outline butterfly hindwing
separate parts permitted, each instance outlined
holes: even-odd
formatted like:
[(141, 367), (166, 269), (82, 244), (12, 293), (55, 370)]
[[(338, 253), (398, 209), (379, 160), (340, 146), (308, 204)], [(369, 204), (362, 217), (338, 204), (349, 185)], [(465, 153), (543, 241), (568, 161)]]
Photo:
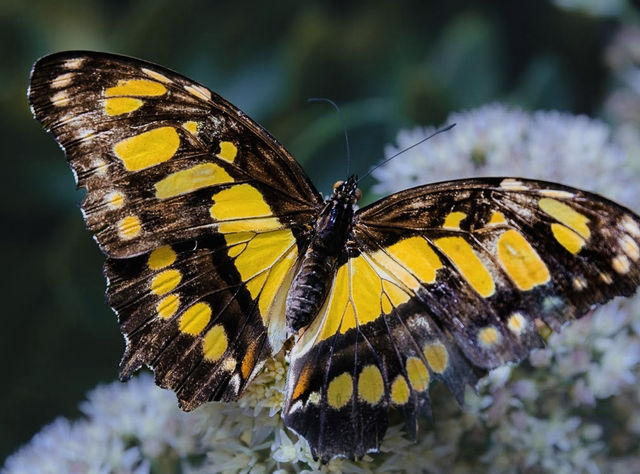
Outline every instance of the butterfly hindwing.
[(292, 352), (287, 384), (287, 403), (285, 407), (285, 423), (307, 439), (316, 455), (325, 460), (337, 455), (351, 453), (358, 458), (379, 447), (387, 426), (387, 413), (390, 407), (398, 408), (404, 413), (409, 431), (415, 436), (417, 431), (417, 415), (429, 412), (428, 388), (431, 380), (442, 380), (461, 402), (465, 385), (474, 385), (483, 371), (472, 367), (460, 353), (454, 342), (433, 320), (428, 307), (415, 297), (415, 290), (420, 283), (407, 270), (372, 243), (363, 246), (360, 241), (357, 251), (339, 268), (326, 304), (316, 319), (296, 342)]
[[(275, 231), (270, 233), (247, 235), (230, 246), (224, 237), (218, 236), (161, 247), (149, 253), (128, 259), (109, 259), (104, 270), (109, 280), (108, 301), (118, 314), (121, 329), (127, 340), (127, 349), (121, 365), (121, 377), (127, 378), (144, 363), (154, 368), (157, 384), (175, 391), (184, 409), (192, 409), (204, 401), (236, 399), (273, 351), (274, 341), (269, 339), (268, 331), (284, 333), (283, 321), (280, 316), (285, 289), (297, 254), (294, 237), (286, 240), (286, 231)], [(246, 285), (240, 271), (247, 260), (252, 261), (257, 276), (252, 275)], [(273, 251), (261, 260), (256, 261), (256, 241), (262, 254), (266, 251), (265, 241)]]
[(388, 407), (395, 406), (406, 412), (409, 431), (416, 430), (416, 412), (428, 410), (428, 386), (432, 380), (442, 379), (460, 400), (464, 385), (473, 385), (484, 371), (509, 362), (522, 360), (531, 350), (544, 344), (540, 333), (547, 325), (555, 329), (569, 319), (577, 318), (616, 295), (630, 295), (640, 282), (640, 220), (630, 211), (604, 198), (568, 187), (537, 181), (505, 179), (474, 179), (430, 185), (401, 192), (359, 210), (354, 219), (353, 239), (343, 256), (326, 305), (292, 350), (284, 421), (308, 438), (315, 453), (325, 459), (350, 451), (360, 456), (379, 447), (386, 424)]
[(143, 364), (154, 367), (158, 384), (176, 391), (183, 407), (188, 410), (209, 399), (236, 399), (270, 353), (278, 350), (286, 336), (283, 313), (287, 284), (296, 268), (298, 250), (305, 247), (304, 233), (322, 199), (294, 159), (265, 131), (235, 107), (197, 83), (157, 65), (125, 57), (92, 52), (65, 52), (39, 59), (32, 71), (29, 98), (35, 115), (64, 149), (79, 186), (88, 190), (82, 208), (86, 223), (107, 255), (108, 301), (118, 314), (127, 349), (121, 366), (121, 377), (127, 378)]

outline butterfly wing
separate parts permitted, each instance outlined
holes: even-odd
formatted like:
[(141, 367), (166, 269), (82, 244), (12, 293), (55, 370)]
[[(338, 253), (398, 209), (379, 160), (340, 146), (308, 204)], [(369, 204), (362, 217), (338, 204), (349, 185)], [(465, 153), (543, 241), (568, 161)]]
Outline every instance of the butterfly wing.
[(411, 433), (417, 430), (416, 413), (428, 410), (428, 386), (432, 380), (442, 379), (460, 400), (465, 384), (473, 384), (484, 371), (524, 358), (531, 349), (543, 345), (540, 329), (549, 326), (554, 329), (617, 295), (632, 295), (640, 282), (640, 218), (627, 209), (594, 194), (551, 183), (509, 179), (473, 179), (424, 186), (397, 193), (356, 212), (352, 241), (345, 251), (325, 307), (292, 349), (284, 422), (308, 439), (317, 456), (326, 459), (336, 455), (359, 456), (378, 448), (386, 430), (388, 407), (395, 406), (405, 413)]
[(33, 67), (28, 95), (34, 114), (64, 149), (78, 185), (88, 191), (81, 207), (88, 227), (108, 257), (105, 269), (109, 284), (106, 296), (118, 316), (128, 346), (120, 370), (125, 379), (144, 363), (154, 367), (158, 384), (174, 389), (186, 410), (209, 399), (236, 399), (268, 355), (279, 348), (285, 336), (282, 306), (287, 285), (296, 266), (298, 250), (305, 247), (306, 231), (322, 199), (296, 161), (270, 135), (238, 109), (204, 87), (176, 73), (150, 63), (121, 56), (89, 52), (65, 52), (42, 58)]

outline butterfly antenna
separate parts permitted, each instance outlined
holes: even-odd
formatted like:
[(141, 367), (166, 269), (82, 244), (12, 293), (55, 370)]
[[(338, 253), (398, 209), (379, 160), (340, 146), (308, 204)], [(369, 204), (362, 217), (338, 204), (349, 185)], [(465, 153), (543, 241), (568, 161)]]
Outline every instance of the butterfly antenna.
[(419, 145), (435, 136), (439, 134), (450, 130), (457, 125), (454, 123), (437, 130), (430, 135), (425, 138), (406, 148), (389, 157), (378, 164), (358, 179), (358, 183), (359, 182), (366, 177), (372, 173), (373, 171), (387, 163), (398, 156)]
[(340, 108), (338, 106), (333, 100), (326, 98), (310, 98), (306, 100), (309, 102), (326, 102), (332, 105), (339, 115), (343, 128), (345, 139), (347, 155), (347, 178), (350, 174), (350, 161), (351, 163), (350, 154), (350, 149), (347, 130), (343, 115)]

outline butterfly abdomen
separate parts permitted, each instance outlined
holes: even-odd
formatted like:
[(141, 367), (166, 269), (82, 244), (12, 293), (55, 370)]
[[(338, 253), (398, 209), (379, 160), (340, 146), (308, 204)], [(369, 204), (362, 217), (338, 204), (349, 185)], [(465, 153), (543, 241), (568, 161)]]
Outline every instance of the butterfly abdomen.
[(344, 250), (348, 235), (351, 229), (354, 212), (353, 208), (355, 188), (345, 191), (346, 185), (336, 189), (333, 195), (327, 200), (314, 228), (313, 236), (305, 254), (287, 297), (286, 306), (286, 315), (287, 327), (296, 332), (311, 323), (320, 310), (326, 299), (337, 269), (338, 255)]
[(327, 296), (329, 288), (329, 284), (336, 269), (337, 257), (329, 256), (324, 252), (311, 246), (305, 256), (293, 285), (288, 295), (286, 307), (286, 319), (288, 327), (296, 332), (310, 323), (319, 311)]

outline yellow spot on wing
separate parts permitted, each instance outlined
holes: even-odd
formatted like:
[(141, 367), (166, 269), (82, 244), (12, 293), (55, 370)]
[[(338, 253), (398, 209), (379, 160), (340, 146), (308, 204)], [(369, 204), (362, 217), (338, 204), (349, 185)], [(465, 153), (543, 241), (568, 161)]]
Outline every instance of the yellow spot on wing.
[[(203, 338), (202, 343), (204, 356), (207, 360), (215, 362), (223, 356), (228, 347), (228, 338), (225, 330), (223, 326), (218, 324), (209, 329)], [(204, 324), (201, 329), (195, 333), (198, 334), (204, 327)], [(205, 318), (208, 322), (209, 317)]]
[(394, 244), (387, 248), (387, 252), (392, 256), (405, 268), (422, 283), (433, 283), (436, 278), (436, 270), (442, 267), (442, 263), (431, 247), (423, 237), (410, 237)]
[(448, 365), (448, 353), (444, 345), (439, 342), (434, 343), (426, 345), (423, 350), (423, 353), (432, 371), (436, 373), (443, 373), (446, 369)]
[(167, 90), (165, 86), (159, 82), (143, 79), (131, 79), (127, 80), (120, 80), (116, 86), (105, 89), (105, 97), (122, 96), (159, 96), (165, 94)]
[(175, 172), (169, 175), (155, 184), (156, 196), (159, 199), (165, 199), (192, 192), (203, 188), (220, 184), (233, 182), (233, 178), (221, 167), (212, 163), (203, 163), (190, 168)]
[(391, 389), (391, 400), (394, 404), (401, 405), (406, 403), (409, 399), (410, 392), (409, 387), (405, 379), (402, 375), (398, 375), (392, 384)]
[[(203, 302), (198, 302), (187, 309), (180, 318), (179, 327), (180, 331), (194, 336), (200, 334), (202, 330), (206, 327), (210, 320), (212, 311), (209, 305)], [(211, 334), (219, 335), (224, 333), (224, 328), (218, 325), (208, 331), (203, 340), (203, 346), (206, 358), (210, 349), (212, 352), (212, 346), (217, 347), (220, 345), (219, 338), (214, 338)], [(211, 333), (214, 329), (218, 332)], [(219, 332), (221, 328), (222, 333)]]
[(172, 317), (176, 312), (179, 307), (180, 301), (180, 297), (176, 294), (169, 294), (157, 303), (156, 309), (160, 318), (166, 320)]
[(501, 334), (499, 333), (497, 329), (492, 326), (488, 326), (480, 330), (478, 334), (478, 340), (480, 344), (486, 348), (489, 348), (499, 342), (501, 338)]
[(277, 218), (272, 217), (272, 211), (260, 192), (250, 184), (240, 184), (221, 191), (212, 196), (214, 203), (210, 209), (211, 217), (216, 221), (220, 222), (218, 229), (221, 233), (228, 233), (254, 231), (265, 231), (281, 229), (282, 225)]
[(526, 328), (527, 322), (526, 318), (518, 312), (513, 312), (508, 320), (507, 325), (510, 331), (519, 336), (524, 330)]
[(454, 236), (456, 237), (446, 237), (435, 240), (434, 244), (449, 258), (458, 269), (462, 275), (479, 294), (484, 297), (490, 297), (495, 291), (495, 285), (493, 279), (481, 260), (475, 253), (469, 243), (462, 237)]
[(351, 281), (352, 305), (349, 306), (354, 311), (347, 311), (340, 327), (340, 332), (343, 333), (350, 329), (357, 327), (356, 317), (360, 325), (362, 325), (374, 320), (380, 316), (381, 309), (380, 304), (380, 297), (382, 290), (382, 283), (379, 276), (363, 258), (359, 256), (348, 261), (346, 265), (350, 265), (349, 274)]
[(226, 141), (221, 141), (220, 144), (220, 152), (217, 156), (222, 159), (232, 164), (237, 155), (237, 148), (232, 142)]
[(182, 277), (181, 273), (177, 270), (173, 269), (169, 269), (162, 272), (155, 276), (152, 281), (150, 287), (152, 292), (158, 295), (162, 295), (167, 293), (171, 291), (177, 287), (181, 281)]
[(115, 116), (131, 112), (136, 110), (143, 105), (143, 101), (139, 99), (126, 97), (118, 97), (116, 98), (112, 98), (106, 99), (104, 107), (105, 111), (108, 116)]
[(284, 285), (284, 281), (297, 260), (297, 250), (294, 245), (295, 241), (295, 237), (288, 231), (291, 236), (291, 245), (287, 251), (286, 255), (273, 265), (270, 270), (266, 281), (259, 297), (259, 306), (260, 314), (266, 316), (269, 312), (275, 301), (279, 292)]
[(114, 209), (118, 209), (122, 207), (124, 203), (125, 199), (124, 195), (121, 192), (115, 191), (108, 193), (105, 197), (106, 202), (108, 207), (113, 210)]
[[(271, 232), (260, 234), (256, 234), (254, 238), (250, 240), (245, 251), (235, 259), (235, 264), (236, 268), (240, 274), (242, 281), (246, 281), (267, 270), (295, 243), (295, 238), (289, 229), (280, 231)], [(255, 298), (259, 295), (252, 293), (251, 297)]]
[(196, 135), (198, 130), (198, 124), (194, 121), (187, 121), (182, 124), (182, 127), (191, 133), (191, 134)]
[(452, 229), (460, 229), (460, 222), (466, 218), (467, 216), (465, 213), (457, 211), (450, 213), (447, 215), (443, 224), (443, 228)]
[(134, 238), (140, 234), (142, 226), (139, 218), (135, 216), (127, 216), (119, 221), (117, 225), (119, 236), (126, 240)]
[(578, 234), (561, 224), (555, 223), (551, 223), (551, 230), (556, 240), (566, 249), (573, 254), (577, 254), (585, 244), (585, 241)]
[(569, 206), (557, 200), (549, 198), (543, 198), (539, 200), (539, 205), (542, 210), (560, 222), (573, 230), (587, 240), (590, 236), (590, 230), (588, 226), (589, 219)]
[[(289, 229), (259, 234), (246, 233), (232, 234), (226, 234), (225, 238), (229, 246), (228, 253), (231, 257), (236, 257), (234, 263), (236, 268), (240, 274), (242, 281), (247, 282), (247, 287), (253, 299), (258, 299), (258, 307), (264, 323), (268, 327), (272, 314), (279, 313), (279, 307), (284, 304), (283, 294), (288, 286), (285, 282), (293, 276), (291, 270), (295, 264), (297, 257), (297, 249), (295, 245), (295, 238)], [(239, 242), (247, 242), (241, 252), (237, 252)]]
[(232, 258), (237, 256), (244, 252), (247, 247), (248, 242), (257, 234), (250, 232), (238, 232), (240, 233), (225, 234), (225, 238), (228, 247), (227, 251), (228, 255)]
[(500, 212), (496, 211), (493, 211), (491, 215), (490, 219), (487, 224), (488, 225), (496, 225), (506, 223), (506, 219), (504, 215)]
[(347, 263), (338, 268), (330, 294), (325, 305), (327, 317), (325, 319), (324, 326), (319, 336), (319, 340), (323, 340), (335, 334), (339, 329), (349, 301), (349, 277)]
[(533, 248), (520, 233), (515, 230), (511, 229), (503, 233), (499, 238), (497, 244), (497, 251), (498, 259), (500, 263), (509, 276), (520, 290), (527, 291), (539, 285), (546, 283), (550, 280), (550, 274), (547, 267)]
[(154, 270), (158, 270), (168, 266), (174, 263), (177, 257), (175, 251), (169, 246), (164, 246), (156, 249), (152, 251), (149, 257), (148, 261), (148, 265), (150, 269)]
[(319, 340), (326, 339), (337, 332), (344, 333), (348, 330), (375, 320), (383, 314), (390, 314), (394, 306), (398, 306), (408, 301), (411, 296), (408, 291), (400, 286), (400, 282), (413, 290), (420, 287), (421, 281), (431, 282), (435, 280), (435, 271), (443, 265), (425, 240), (420, 237), (406, 239), (391, 246), (386, 249), (392, 256), (381, 250), (369, 255), (363, 254), (349, 260), (338, 269), (327, 302), (321, 312), (327, 316), (323, 318), (323, 327), (319, 334)]
[(180, 144), (180, 139), (177, 132), (173, 127), (168, 126), (166, 127), (160, 127), (125, 139), (115, 144), (113, 149), (116, 156), (122, 160), (127, 170), (134, 171), (144, 169), (159, 164), (172, 158), (178, 149)]
[(416, 357), (409, 357), (406, 362), (406, 370), (409, 381), (414, 390), (419, 391), (424, 391), (428, 386), (430, 377), (428, 370), (422, 361)]
[(384, 384), (382, 376), (379, 369), (374, 365), (367, 365), (361, 372), (358, 379), (358, 394), (359, 398), (372, 405), (378, 403), (384, 394)]
[[(383, 280), (383, 289), (385, 293), (388, 298), (390, 305), (397, 307), (401, 304), (405, 303), (410, 299), (410, 295), (395, 284), (386, 280)], [(385, 309), (385, 314), (390, 314), (392, 309), (389, 305), (388, 310)]]
[(345, 406), (351, 399), (353, 392), (353, 382), (351, 376), (346, 372), (334, 378), (329, 384), (327, 391), (327, 399), (330, 406), (335, 409), (339, 409)]

